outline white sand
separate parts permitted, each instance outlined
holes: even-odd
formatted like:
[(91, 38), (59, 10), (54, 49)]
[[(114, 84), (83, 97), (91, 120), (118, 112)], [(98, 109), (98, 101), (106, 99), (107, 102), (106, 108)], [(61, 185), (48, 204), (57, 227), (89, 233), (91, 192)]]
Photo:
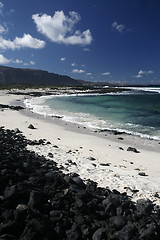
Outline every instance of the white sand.
[[(88, 130), (73, 124), (66, 123), (61, 120), (53, 120), (48, 121), (45, 117), (36, 116), (28, 110), (15, 111), (6, 109), (2, 111), (0, 108), (0, 126), (11, 129), (19, 128), (28, 139), (46, 139), (51, 142), (51, 145), (28, 146), (28, 148), (44, 156), (48, 156), (48, 152), (53, 154), (53, 160), (58, 163), (58, 166), (63, 166), (66, 173), (75, 172), (79, 174), (83, 180), (90, 179), (96, 181), (98, 186), (107, 187), (111, 189), (116, 189), (122, 192), (126, 192), (136, 200), (139, 198), (147, 198), (155, 201), (155, 203), (160, 205), (160, 143), (152, 140), (146, 140), (131, 136), (114, 136), (110, 134), (102, 134), (90, 132)], [(24, 99), (25, 96), (8, 94), (6, 91), (0, 91), (0, 104), (8, 104), (13, 105), (14, 100), (16, 105), (20, 105), (20, 100)], [(129, 146), (137, 148), (141, 153), (137, 153), (126, 151)], [(28, 124), (32, 124), (37, 128), (33, 130), (28, 128)], [(139, 176), (139, 172), (145, 172), (146, 176)], [(118, 137), (123, 137), (125, 140), (118, 140)], [(59, 148), (54, 148), (55, 144)], [(91, 156), (95, 159), (90, 159)], [(159, 195), (159, 198), (154, 195)], [(139, 190), (136, 192), (133, 190)], [(102, 165), (107, 164), (108, 166)]]

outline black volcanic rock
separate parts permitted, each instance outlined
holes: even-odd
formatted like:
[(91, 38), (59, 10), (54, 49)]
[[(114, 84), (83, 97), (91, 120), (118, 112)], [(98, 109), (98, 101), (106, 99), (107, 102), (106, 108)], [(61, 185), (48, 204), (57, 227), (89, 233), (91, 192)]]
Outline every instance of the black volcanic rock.
[(33, 69), (28, 69), (14, 68), (10, 67), (0, 66), (0, 86), (12, 85), (28, 86), (82, 86), (82, 82), (81, 82), (70, 77), (65, 75), (59, 75), (54, 73), (50, 73), (46, 71)]
[[(85, 183), (76, 173), (68, 174), (63, 174), (57, 167), (55, 162), (45, 158), (27, 150), (26, 146), (32, 142), (26, 139), (21, 133), (15, 131), (5, 130), (2, 126), (0, 129), (0, 240), (71, 240), (69, 239), (78, 240), (143, 240), (151, 239), (160, 240), (160, 208), (148, 200), (140, 200), (135, 203), (124, 193), (122, 194), (115, 190), (112, 191), (106, 188), (99, 188), (95, 182), (89, 180)], [(46, 142), (42, 139), (38, 142), (33, 141), (33, 145), (42, 144)]]
[(27, 127), (30, 129), (37, 129), (31, 124)]
[(132, 147), (128, 147), (127, 150), (127, 151), (131, 151), (135, 153), (140, 153), (137, 149)]
[(15, 110), (19, 111), (24, 109), (24, 107), (18, 106), (12, 106), (4, 104), (0, 104), (0, 109), (8, 109)]

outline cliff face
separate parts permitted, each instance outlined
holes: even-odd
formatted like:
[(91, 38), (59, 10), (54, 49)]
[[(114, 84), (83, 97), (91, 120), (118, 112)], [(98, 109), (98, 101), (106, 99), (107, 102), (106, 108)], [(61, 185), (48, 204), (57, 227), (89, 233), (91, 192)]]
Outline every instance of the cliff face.
[(2, 66), (0, 66), (0, 86), (9, 85), (18, 85), (41, 86), (81, 86), (82, 84), (80, 81), (73, 79), (70, 77), (64, 75), (60, 75), (52, 73), (50, 73), (46, 71), (38, 70), (26, 69), (14, 68)]

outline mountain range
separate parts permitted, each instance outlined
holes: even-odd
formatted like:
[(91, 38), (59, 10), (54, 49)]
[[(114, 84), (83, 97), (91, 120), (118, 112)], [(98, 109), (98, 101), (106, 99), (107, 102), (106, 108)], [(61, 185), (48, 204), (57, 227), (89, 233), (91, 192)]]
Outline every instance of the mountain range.
[(50, 73), (46, 71), (34, 69), (27, 69), (8, 67), (4, 66), (0, 66), (0, 86), (81, 86), (86, 82), (82, 80), (77, 80), (65, 75), (61, 75), (53, 73)]

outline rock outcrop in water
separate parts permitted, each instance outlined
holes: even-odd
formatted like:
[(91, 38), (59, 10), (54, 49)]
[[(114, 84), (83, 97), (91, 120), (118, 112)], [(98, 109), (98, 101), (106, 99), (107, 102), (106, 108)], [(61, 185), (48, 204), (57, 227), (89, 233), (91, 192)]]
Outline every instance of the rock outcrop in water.
[(135, 204), (125, 193), (121, 194), (115, 190), (111, 191), (104, 188), (98, 188), (95, 182), (89, 181), (86, 183), (75, 173), (66, 175), (61, 172), (57, 167), (55, 162), (47, 159), (25, 149), (28, 144), (34, 145), (43, 144), (50, 144), (42, 140), (36, 141), (30, 141), (24, 138), (17, 129), (14, 131), (6, 130), (2, 127), (0, 130), (0, 240), (59, 240), (63, 239), (82, 240), (139, 240), (160, 240), (160, 209), (148, 200), (140, 200)]

